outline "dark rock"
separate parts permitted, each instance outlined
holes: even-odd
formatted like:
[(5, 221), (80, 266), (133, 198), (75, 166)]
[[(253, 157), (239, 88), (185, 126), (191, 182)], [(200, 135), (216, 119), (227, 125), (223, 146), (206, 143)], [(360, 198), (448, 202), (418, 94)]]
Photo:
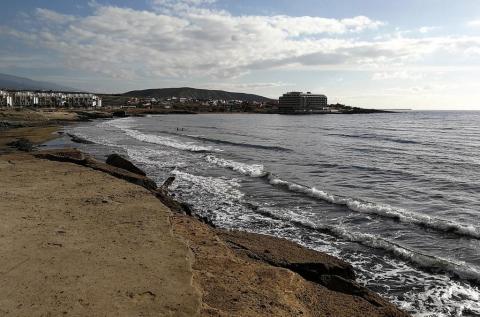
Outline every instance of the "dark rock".
[(107, 112), (93, 111), (76, 111), (77, 115), (79, 116), (80, 120), (84, 120), (101, 119), (108, 119), (113, 117), (113, 115), (112, 114)]
[(373, 305), (377, 307), (385, 306), (387, 305), (386, 301), (376, 294), (364, 287), (358, 284), (354, 281), (346, 279), (336, 275), (322, 275), (318, 282), (329, 289), (338, 292), (363, 298), (369, 302)]
[(183, 210), (185, 214), (189, 216), (193, 216), (194, 213), (192, 207), (186, 203), (183, 203), (182, 201), (181, 205)]
[(116, 111), (112, 113), (113, 117), (117, 117), (124, 118), (129, 116), (126, 111), (122, 110), (117, 110), (119, 111)]
[(168, 177), (166, 181), (163, 183), (161, 187), (167, 189), (168, 189), (169, 185), (170, 187), (171, 185), (175, 180), (175, 176), (172, 176)]
[(196, 218), (203, 223), (204, 223), (211, 227), (212, 228), (216, 228), (216, 226), (211, 219), (206, 216), (196, 215), (194, 215), (195, 217)]
[(126, 170), (139, 175), (146, 176), (146, 173), (137, 167), (132, 163), (128, 160), (121, 156), (117, 154), (113, 154), (109, 155), (106, 161), (107, 164), (113, 166)]
[(21, 151), (27, 152), (31, 152), (33, 149), (33, 143), (29, 140), (24, 138), (20, 138), (12, 142), (7, 143), (8, 146), (13, 147)]
[(72, 139), (70, 140), (76, 143), (85, 144), (95, 144), (94, 142), (87, 140), (72, 134), (67, 133), (67, 135)]
[(187, 212), (183, 204), (174, 199), (162, 186), (161, 188), (160, 188), (154, 192), (155, 196), (165, 205), (173, 211), (173, 212), (182, 213), (182, 214)]
[(25, 127), (28, 126), (20, 122), (1, 121), (0, 121), (0, 130), (7, 129), (18, 128)]

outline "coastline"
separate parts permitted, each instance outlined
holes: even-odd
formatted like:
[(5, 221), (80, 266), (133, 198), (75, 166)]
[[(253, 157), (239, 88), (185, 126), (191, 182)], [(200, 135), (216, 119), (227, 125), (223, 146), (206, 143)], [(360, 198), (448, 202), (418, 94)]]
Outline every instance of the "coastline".
[[(299, 316), (408, 316), (378, 295), (356, 284), (351, 266), (343, 261), (319, 252), (306, 249), (294, 243), (281, 239), (242, 232), (228, 232), (214, 228), (190, 215), (182, 204), (173, 200), (165, 189), (156, 189), (143, 177), (89, 158), (86, 154), (69, 149), (25, 154), (12, 153), (0, 156), (2, 177), (15, 175), (1, 191), (2, 195), (12, 195), (12, 199), (0, 201), (0, 211), (5, 212), (10, 207), (19, 208), (27, 219), (36, 215), (30, 206), (34, 203), (36, 211), (52, 203), (44, 198), (51, 197), (55, 202), (62, 198), (53, 191), (32, 196), (27, 202), (16, 197), (27, 177), (18, 177), (21, 173), (41, 171), (43, 177), (39, 179), (28, 176), (29, 187), (42, 187), (42, 180), (48, 178), (51, 184), (62, 183), (64, 198), (82, 194), (82, 204), (66, 198), (69, 211), (81, 219), (64, 218), (61, 224), (70, 228), (59, 236), (67, 235), (71, 230), (87, 240), (93, 239), (81, 231), (92, 224), (82, 217), (81, 209), (88, 205), (91, 212), (103, 212), (110, 220), (98, 227), (99, 232), (112, 230), (112, 222), (120, 221), (115, 216), (115, 209), (124, 209), (130, 220), (123, 224), (125, 231), (117, 231), (123, 235), (133, 230), (141, 236), (145, 244), (136, 241), (138, 246), (155, 245), (172, 231), (172, 240), (162, 247), (181, 242), (189, 248), (182, 248), (183, 267), (188, 267), (182, 274), (184, 290), (190, 297), (189, 303), (198, 303), (192, 306), (182, 303), (188, 314), (179, 311), (173, 316), (188, 316), (198, 314), (202, 316)], [(156, 291), (126, 292), (126, 296), (114, 296), (109, 298), (121, 306), (140, 310), (148, 316), (156, 309), (168, 309), (160, 304), (159, 288), (163, 282), (155, 280), (142, 280), (143, 289), (157, 287)], [(101, 301), (92, 301), (87, 308), (72, 303), (81, 299), (81, 294), (90, 296), (99, 290), (86, 282), (81, 290), (67, 289), (68, 300), (57, 300), (58, 311), (63, 309), (82, 313), (97, 311), (108, 297), (101, 297)], [(116, 250), (123, 252), (135, 252), (130, 243), (137, 238), (132, 236), (125, 238), (120, 235), (115, 238), (126, 242), (121, 245), (105, 240), (103, 245), (105, 254), (104, 262), (112, 261), (111, 253)], [(47, 311), (52, 308), (51, 296), (59, 296), (53, 291), (59, 285), (47, 284), (52, 292), (34, 295), (40, 298), (45, 297), (44, 305), (39, 302), (38, 307)], [(31, 276), (21, 274), (33, 268), (26, 262), (14, 268), (15, 276), (37, 281), (47, 275)], [(57, 254), (58, 249), (69, 248), (69, 243), (43, 250), (46, 254), (67, 261), (71, 253)], [(136, 274), (151, 274), (155, 267), (157, 258), (149, 258), (150, 265), (129, 263), (137, 266)], [(6, 213), (6, 218), (21, 232), (26, 225), (13, 215)], [(148, 218), (138, 219), (138, 209), (143, 207), (146, 200), (150, 203)], [(76, 263), (68, 263), (67, 269), (80, 270), (88, 269), (95, 262), (93, 258), (82, 268)], [(160, 248), (154, 248), (147, 251), (162, 254), (161, 262), (169, 261), (172, 256)], [(164, 282), (172, 279), (171, 269), (154, 273)], [(0, 300), (25, 301), (25, 297), (12, 297), (3, 292)], [(159, 222), (160, 230), (144, 232), (152, 221)], [(43, 222), (47, 222), (56, 217), (54, 213), (45, 211)], [(45, 237), (48, 247), (48, 239), (58, 238), (58, 229)], [(132, 272), (118, 272), (117, 279), (124, 275), (130, 281)], [(1, 234), (13, 239), (17, 233), (9, 231)], [(85, 252), (95, 250), (94, 244), (85, 245)], [(31, 227), (33, 235), (37, 235), (41, 228)], [(59, 284), (63, 277), (63, 272), (57, 272)], [(97, 182), (87, 183), (86, 179), (99, 178)], [(83, 227), (77, 227), (78, 220), (85, 222)], [(102, 234), (97, 234), (94, 238), (103, 241)], [(163, 287), (162, 291), (173, 292), (176, 290)], [(179, 296), (172, 296), (170, 306)], [(18, 249), (22, 249), (21, 243), (21, 239), (17, 244)], [(77, 180), (74, 174), (84, 174)], [(2, 252), (15, 252), (1, 248)], [(13, 307), (11, 311), (15, 314), (17, 308)], [(101, 284), (107, 288), (113, 286)], [(25, 256), (29, 257), (30, 249)], [(9, 131), (14, 136), (14, 130)]]

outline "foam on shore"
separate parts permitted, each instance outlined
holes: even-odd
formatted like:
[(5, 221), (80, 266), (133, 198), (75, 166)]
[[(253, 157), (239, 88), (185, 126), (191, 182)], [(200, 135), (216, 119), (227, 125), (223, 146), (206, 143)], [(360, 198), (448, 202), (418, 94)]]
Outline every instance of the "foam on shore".
[(396, 243), (372, 234), (356, 232), (342, 226), (335, 226), (320, 224), (314, 222), (306, 217), (293, 212), (278, 213), (265, 208), (259, 208), (258, 212), (264, 215), (268, 215), (274, 218), (290, 222), (298, 226), (304, 227), (332, 235), (346, 241), (358, 243), (365, 246), (386, 251), (400, 259), (421, 268), (431, 271), (438, 271), (447, 273), (455, 277), (468, 280), (480, 285), (480, 268), (468, 266), (465, 263), (421, 253)]

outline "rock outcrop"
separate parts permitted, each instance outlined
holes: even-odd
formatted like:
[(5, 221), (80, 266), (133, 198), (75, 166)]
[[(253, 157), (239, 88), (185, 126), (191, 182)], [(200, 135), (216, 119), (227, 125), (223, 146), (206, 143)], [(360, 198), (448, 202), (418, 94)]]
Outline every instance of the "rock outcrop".
[(335, 257), (309, 249), (303, 247), (293, 242), (283, 239), (269, 236), (238, 231), (231, 231), (219, 230), (218, 235), (233, 249), (238, 253), (243, 254), (253, 259), (263, 261), (275, 266), (286, 268), (296, 272), (306, 279), (323, 285), (322, 276), (327, 275), (336, 275), (348, 280), (355, 280), (355, 274), (352, 266), (348, 263)]
[[(241, 232), (226, 232), (222, 230), (216, 230), (192, 217), (175, 213), (172, 217), (174, 232), (187, 240), (195, 257), (194, 266), (194, 280), (200, 286), (203, 296), (203, 309), (201, 315), (208, 317), (245, 317), (270, 316), (281, 317), (300, 316), (311, 317), (324, 316), (347, 317), (407, 317), (408, 315), (378, 295), (348, 279), (352, 274), (350, 265), (340, 260), (316, 251), (306, 249), (292, 242), (272, 237)], [(314, 282), (291, 269), (286, 269), (290, 262), (301, 263), (315, 262), (318, 268), (322, 262), (327, 270), (319, 272), (344, 274), (345, 278), (337, 275), (322, 275)]]
[(153, 191), (157, 190), (157, 185), (153, 180), (145, 176), (130, 172), (130, 171), (101, 162), (75, 149), (62, 149), (60, 150), (56, 150), (40, 151), (35, 154), (36, 157), (55, 161), (68, 162), (85, 166), (107, 173), (113, 176), (141, 186), (149, 190)]
[(217, 230), (217, 235), (229, 245), (238, 255), (279, 267), (285, 268), (297, 273), (305, 279), (323, 286), (332, 291), (338, 292), (359, 297), (377, 307), (389, 307), (392, 305), (375, 293), (360, 285), (355, 280), (355, 274), (352, 266), (348, 263), (335, 257), (303, 247), (293, 242), (284, 239), (258, 234), (236, 231)]

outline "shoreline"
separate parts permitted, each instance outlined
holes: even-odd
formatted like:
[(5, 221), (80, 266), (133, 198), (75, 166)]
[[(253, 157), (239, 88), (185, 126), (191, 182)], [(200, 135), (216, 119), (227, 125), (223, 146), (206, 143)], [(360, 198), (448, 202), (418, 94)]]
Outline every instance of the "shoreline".
[[(12, 153), (0, 156), (1, 163), (29, 160), (35, 170), (37, 165), (42, 167), (46, 161), (51, 168), (44, 170), (46, 176), (58, 167), (66, 171), (79, 170), (92, 175), (107, 177), (108, 183), (93, 185), (91, 189), (101, 194), (105, 187), (110, 188), (113, 178), (122, 183), (130, 182), (148, 189), (146, 195), (157, 198), (158, 204), (169, 208), (169, 226), (173, 233), (188, 245), (191, 255), (191, 272), (194, 288), (201, 293), (200, 316), (260, 316), (265, 314), (277, 316), (319, 316), (329, 314), (333, 316), (409, 316), (379, 296), (354, 282), (354, 274), (350, 264), (320, 252), (307, 249), (287, 240), (237, 231), (227, 231), (214, 228), (192, 215), (186, 206), (170, 197), (166, 188), (154, 186), (144, 177), (93, 159), (83, 153), (70, 149), (54, 151), (42, 151), (25, 154)], [(65, 189), (73, 193), (77, 191), (78, 186), (71, 177), (65, 177), (73, 183)], [(142, 201), (134, 200), (136, 205)], [(168, 278), (168, 271), (163, 278)]]

